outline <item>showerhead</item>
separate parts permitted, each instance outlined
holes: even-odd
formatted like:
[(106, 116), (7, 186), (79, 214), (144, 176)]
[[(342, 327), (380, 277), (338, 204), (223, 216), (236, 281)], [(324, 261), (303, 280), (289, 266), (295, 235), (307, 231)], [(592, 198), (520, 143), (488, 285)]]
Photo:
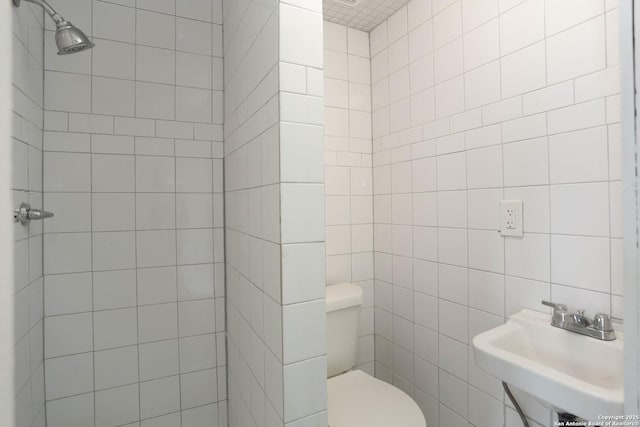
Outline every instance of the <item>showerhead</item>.
[(65, 55), (80, 52), (94, 47), (95, 45), (82, 31), (67, 21), (58, 22), (55, 37), (58, 50), (58, 55)]
[[(55, 37), (59, 55), (65, 55), (79, 52), (93, 48), (95, 46), (85, 34), (79, 29), (67, 21), (50, 6), (46, 0), (24, 0), (42, 6), (49, 15), (56, 25), (56, 32)], [(21, 5), (21, 0), (13, 0), (13, 4), (17, 7)]]

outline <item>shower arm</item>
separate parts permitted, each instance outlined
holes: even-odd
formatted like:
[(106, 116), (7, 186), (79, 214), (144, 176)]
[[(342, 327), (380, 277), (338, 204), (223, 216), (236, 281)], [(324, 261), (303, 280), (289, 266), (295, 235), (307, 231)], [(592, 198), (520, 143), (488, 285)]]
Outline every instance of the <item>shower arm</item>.
[[(25, 1), (39, 5), (44, 9), (54, 22), (55, 24), (59, 24), (64, 22), (64, 18), (59, 14), (48, 4), (46, 0), (23, 0)], [(13, 0), (14, 5), (19, 8), (21, 0)]]

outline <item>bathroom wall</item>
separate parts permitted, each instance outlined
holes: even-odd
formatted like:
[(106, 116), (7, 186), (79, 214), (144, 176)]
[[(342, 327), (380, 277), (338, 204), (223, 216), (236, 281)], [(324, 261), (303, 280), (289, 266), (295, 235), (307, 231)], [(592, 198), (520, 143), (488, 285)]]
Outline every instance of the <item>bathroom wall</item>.
[[(36, 6), (24, 4), (19, 8), (12, 7), (13, 36), (11, 40), (13, 49), (13, 74), (12, 85), (13, 105), (11, 151), (13, 209), (17, 208), (23, 202), (31, 203), (36, 209), (42, 207), (43, 78), (43, 10)], [(34, 222), (30, 225), (12, 224), (14, 247), (14, 275), (13, 288), (15, 295), (14, 301), (15, 379), (16, 427), (45, 426), (44, 393), (43, 336), (43, 315), (42, 222)]]
[[(520, 425), (514, 410), (504, 407), (501, 384), (479, 371), (472, 358), (471, 337), (503, 322), (506, 317), (524, 307), (542, 311), (541, 299), (567, 303), (571, 309), (585, 308), (589, 316), (600, 310), (622, 318), (621, 194), (617, 1), (558, 2), (537, 0), (517, 1), (413, 1), (371, 32), (373, 125), (376, 375), (395, 384), (412, 395), (424, 410), (430, 427)], [(503, 198), (524, 200), (524, 238), (502, 238), (498, 232), (498, 205)], [(552, 426), (549, 412), (529, 398), (522, 397), (527, 415), (542, 426)]]
[(358, 283), (364, 290), (365, 298), (361, 314), (361, 323), (358, 350), (358, 368), (373, 374), (374, 370), (373, 249), (372, 131), (371, 118), (371, 98), (369, 33), (324, 21), (324, 53), (326, 65), (324, 72), (325, 136), (325, 164), (327, 285), (344, 282)]
[(224, 291), (222, 133), (223, 111), (221, 2), (216, 0), (120, 1), (116, 2), (68, 0), (55, 3), (65, 17), (93, 37), (95, 49), (70, 56), (57, 56), (50, 21), (45, 34), (45, 64), (44, 207), (56, 215), (44, 223), (45, 338), (47, 421), (49, 427), (132, 425), (208, 426), (227, 425)]
[[(267, 360), (280, 364), (272, 353), (282, 346), (282, 337), (274, 332), (270, 338), (264, 327), (267, 304), (279, 308), (266, 292), (268, 286), (279, 291), (279, 196), (277, 160), (278, 136), (277, 38), (278, 34), (277, 2), (238, 2), (225, 0), (223, 4), (224, 18), (225, 86), (225, 218), (225, 251), (226, 255), (229, 379), (229, 426), (257, 425), (265, 416), (267, 408), (274, 414), (277, 401), (269, 403), (266, 382)], [(239, 157), (240, 149), (261, 136), (254, 144), (252, 168), (248, 156)], [(247, 194), (249, 190), (248, 171), (253, 173), (252, 198)], [(250, 213), (253, 220), (253, 231), (248, 226)], [(252, 266), (253, 274), (241, 274)], [(253, 19), (257, 19), (253, 25), (248, 24)], [(254, 204), (249, 208), (250, 198)], [(249, 245), (254, 248), (249, 252)]]
[(225, 149), (226, 251), (229, 381), (229, 420), (231, 426), (270, 425), (320, 426), (327, 424), (326, 371), (325, 259), (324, 228), (322, 6), (321, 1), (245, 1), (224, 1), (225, 85)]

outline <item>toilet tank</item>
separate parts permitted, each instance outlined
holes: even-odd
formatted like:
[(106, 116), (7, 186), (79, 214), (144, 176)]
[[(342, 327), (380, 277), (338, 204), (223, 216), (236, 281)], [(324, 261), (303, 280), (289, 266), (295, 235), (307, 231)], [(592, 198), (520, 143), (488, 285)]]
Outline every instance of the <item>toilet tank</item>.
[(363, 298), (363, 292), (360, 286), (349, 283), (328, 286), (326, 290), (327, 330), (327, 362), (328, 378), (350, 370), (355, 366), (357, 347), (360, 310)]

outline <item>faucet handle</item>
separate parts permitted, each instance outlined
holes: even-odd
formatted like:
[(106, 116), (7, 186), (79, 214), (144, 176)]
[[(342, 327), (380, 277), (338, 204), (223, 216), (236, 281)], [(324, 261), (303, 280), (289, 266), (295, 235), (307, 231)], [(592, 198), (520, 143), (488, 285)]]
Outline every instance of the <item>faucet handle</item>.
[(613, 330), (611, 319), (609, 315), (602, 313), (596, 313), (593, 323), (593, 328), (597, 330), (608, 331)]
[(567, 310), (567, 306), (563, 304), (554, 303), (549, 301), (543, 300), (541, 302), (542, 304), (553, 308), (555, 312), (557, 310), (565, 311)]

